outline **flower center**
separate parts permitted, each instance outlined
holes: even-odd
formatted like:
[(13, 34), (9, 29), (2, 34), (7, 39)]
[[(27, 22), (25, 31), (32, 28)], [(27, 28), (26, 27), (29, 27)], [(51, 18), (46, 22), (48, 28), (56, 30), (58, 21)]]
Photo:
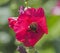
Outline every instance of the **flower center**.
[(33, 21), (30, 25), (30, 29), (35, 32), (37, 28), (37, 24), (34, 22)]

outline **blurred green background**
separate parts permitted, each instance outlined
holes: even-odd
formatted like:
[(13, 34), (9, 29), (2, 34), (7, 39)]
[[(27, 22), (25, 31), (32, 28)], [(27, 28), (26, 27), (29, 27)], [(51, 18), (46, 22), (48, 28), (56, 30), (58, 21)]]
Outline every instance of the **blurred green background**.
[[(36, 8), (41, 7), (43, 7), (44, 8), (47, 19), (47, 23), (48, 27), (49, 30), (47, 31), (49, 31), (47, 36), (46, 33), (42, 38), (35, 46), (39, 53), (60, 53), (60, 15), (53, 14), (52, 11), (53, 7), (58, 6), (56, 5), (58, 0), (29, 0), (28, 3), (29, 6), (32, 7)], [(18, 53), (16, 50), (16, 48), (18, 44), (15, 39), (15, 34), (12, 29), (9, 28), (8, 23), (8, 17), (13, 17), (11, 16), (16, 17), (17, 17), (19, 13), (18, 12), (19, 6), (21, 6), (21, 5), (25, 6), (24, 2), (22, 1), (24, 0), (0, 0), (0, 53)]]

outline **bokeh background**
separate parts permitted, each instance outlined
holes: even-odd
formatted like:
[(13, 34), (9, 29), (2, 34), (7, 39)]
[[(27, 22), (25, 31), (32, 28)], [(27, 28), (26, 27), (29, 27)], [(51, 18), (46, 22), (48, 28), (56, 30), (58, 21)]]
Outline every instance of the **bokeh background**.
[[(60, 6), (59, 2), (60, 4), (60, 0), (29, 0), (28, 3), (29, 6), (32, 7), (36, 8), (41, 7), (43, 7), (44, 8), (47, 19), (47, 23), (48, 27), (49, 30), (47, 31), (49, 31), (47, 36), (46, 33), (41, 39), (35, 46), (39, 53), (60, 53)], [(19, 44), (15, 39), (15, 34), (12, 29), (9, 28), (8, 23), (8, 17), (12, 17), (10, 16), (16, 17), (20, 14), (18, 12), (19, 6), (23, 5), (24, 7), (25, 5), (23, 0), (0, 0), (0, 53), (18, 53), (20, 52), (16, 51), (17, 45)]]

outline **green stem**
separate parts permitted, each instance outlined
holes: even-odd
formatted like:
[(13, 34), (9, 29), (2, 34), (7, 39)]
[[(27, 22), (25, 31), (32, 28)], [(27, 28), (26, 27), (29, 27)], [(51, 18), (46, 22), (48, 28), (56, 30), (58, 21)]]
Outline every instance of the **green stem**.
[(30, 47), (28, 48), (27, 49), (27, 53), (38, 53), (34, 47)]
[(25, 5), (28, 9), (28, 0), (25, 0)]

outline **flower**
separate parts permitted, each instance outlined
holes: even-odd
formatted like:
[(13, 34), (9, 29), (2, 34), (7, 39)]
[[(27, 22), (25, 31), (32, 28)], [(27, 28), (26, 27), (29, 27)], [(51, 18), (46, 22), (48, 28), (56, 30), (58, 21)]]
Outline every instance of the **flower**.
[(60, 14), (60, 0), (57, 0), (56, 6), (53, 7), (51, 11), (52, 11), (52, 15), (55, 15), (59, 16)]
[(29, 8), (25, 10), (23, 14), (19, 14), (18, 18), (17, 19), (13, 18), (12, 17), (8, 19), (9, 23), (9, 27), (10, 27), (15, 31), (16, 35), (16, 39), (21, 42), (26, 46), (28, 47), (32, 46), (33, 47), (39, 40), (39, 38), (40, 40), (44, 33), (48, 34), (46, 33), (48, 33), (48, 29), (46, 23), (46, 18), (44, 12), (45, 11), (41, 8), (36, 9), (34, 8)]
[(24, 12), (24, 6), (20, 6), (19, 10), (19, 14), (23, 14)]

